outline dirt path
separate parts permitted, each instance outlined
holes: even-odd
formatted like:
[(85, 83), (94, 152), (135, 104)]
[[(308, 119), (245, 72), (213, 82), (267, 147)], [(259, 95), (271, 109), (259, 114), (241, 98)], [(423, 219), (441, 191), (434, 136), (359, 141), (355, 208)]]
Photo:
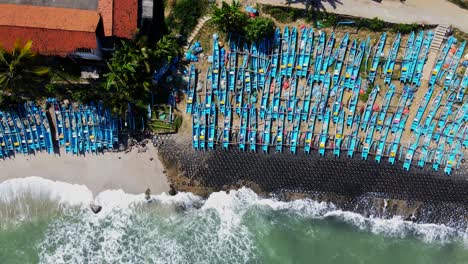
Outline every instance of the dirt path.
[[(407, 0), (403, 3), (398, 0), (384, 0), (380, 3), (370, 0), (321, 0), (319, 3), (321, 9), (334, 13), (351, 15), (361, 17), (372, 18), (377, 16), (385, 21), (397, 23), (416, 23), (439, 24), (449, 24), (454, 26), (465, 32), (468, 32), (468, 10), (464, 10), (453, 4), (445, 0)], [(277, 5), (284, 6), (286, 2), (285, 0), (257, 0), (258, 3)], [(305, 0), (292, 0), (291, 6), (301, 8), (305, 7)]]

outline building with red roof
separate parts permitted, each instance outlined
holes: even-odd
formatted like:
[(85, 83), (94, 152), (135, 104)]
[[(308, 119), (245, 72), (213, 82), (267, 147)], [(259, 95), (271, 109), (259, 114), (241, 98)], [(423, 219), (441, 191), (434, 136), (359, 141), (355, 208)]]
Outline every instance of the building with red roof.
[(0, 5), (0, 45), (9, 50), (19, 41), (24, 43), (29, 40), (33, 40), (33, 49), (37, 52), (44, 55), (56, 55), (64, 57), (72, 54), (89, 59), (102, 59), (101, 51), (102, 43), (108, 43), (108, 39), (123, 38), (131, 39), (138, 28), (139, 15), (141, 8), (139, 0), (46, 0), (42, 1), (20, 0), (1, 0)]

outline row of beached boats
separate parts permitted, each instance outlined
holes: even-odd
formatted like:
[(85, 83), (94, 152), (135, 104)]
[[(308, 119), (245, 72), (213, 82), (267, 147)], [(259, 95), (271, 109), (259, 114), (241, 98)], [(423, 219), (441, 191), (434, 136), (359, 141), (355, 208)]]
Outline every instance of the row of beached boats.
[(67, 153), (80, 154), (96, 152), (106, 149), (113, 149), (118, 142), (118, 126), (117, 119), (113, 119), (108, 110), (104, 109), (100, 103), (98, 106), (91, 105), (87, 106), (80, 105), (74, 106), (61, 105), (54, 99), (48, 99), (47, 103), (50, 108), (43, 108), (29, 102), (17, 107), (16, 111), (0, 112), (0, 158), (5, 158), (17, 154), (29, 154), (40, 152), (55, 153), (60, 146), (64, 146)]
[[(285, 28), (282, 34), (277, 28), (273, 40), (251, 45), (230, 41), (229, 49), (221, 47), (215, 37), (213, 45), (212, 63), (201, 81), (193, 64), (188, 73), (187, 100), (187, 112), (193, 115), (193, 148), (198, 149), (212, 149), (220, 145), (227, 150), (233, 143), (243, 150), (270, 152), (274, 151), (281, 152), (288, 148), (294, 154), (301, 148), (306, 154), (316, 149), (320, 155), (325, 155), (327, 150), (336, 157), (344, 156), (353, 157), (359, 152), (363, 160), (371, 157), (380, 163), (385, 156), (392, 165), (402, 160), (404, 169), (409, 170), (413, 164), (423, 168), (426, 163), (431, 163), (436, 171), (442, 164), (446, 173), (451, 174), (451, 168), (459, 166), (464, 154), (462, 148), (467, 146), (466, 103), (454, 112), (454, 107), (464, 101), (468, 81), (467, 76), (461, 77), (455, 74), (466, 43), (460, 44), (453, 56), (448, 55), (456, 40), (451, 37), (442, 48), (431, 76), (431, 81), (427, 92), (419, 104), (413, 123), (409, 124), (408, 113), (421, 82), (422, 74), (433, 36), (432, 32), (411, 33), (406, 42), (402, 43), (402, 36), (398, 33), (385, 56), (384, 51), (388, 36), (384, 32), (372, 46), (369, 38), (363, 41), (353, 40), (346, 33), (339, 42), (333, 32), (327, 37), (324, 31), (315, 34), (312, 28)], [(392, 82), (400, 46), (403, 50), (399, 80), (404, 88), (398, 99), (396, 87)], [(381, 76), (386, 86), (381, 102), (377, 103), (381, 86), (373, 84), (377, 76)], [(411, 128), (413, 139), (408, 146), (402, 142), (407, 123)], [(367, 103), (358, 110), (359, 95), (369, 90)], [(433, 96), (437, 84), (442, 83), (445, 89)], [(368, 69), (365, 79), (360, 79), (362, 69)], [(396, 109), (391, 108), (392, 101), (399, 101)], [(449, 64), (442, 73), (438, 74), (441, 70), (444, 64)], [(447, 98), (447, 104), (441, 104), (443, 98)], [(443, 106), (448, 111), (438, 111)], [(345, 92), (348, 100), (344, 102)], [(460, 118), (457, 123), (454, 118)]]

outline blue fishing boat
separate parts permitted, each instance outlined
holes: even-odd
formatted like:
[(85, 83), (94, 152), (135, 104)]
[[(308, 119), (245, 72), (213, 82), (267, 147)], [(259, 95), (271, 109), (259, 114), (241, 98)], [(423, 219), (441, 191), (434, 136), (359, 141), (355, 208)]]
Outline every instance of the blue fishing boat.
[(247, 106), (244, 106), (242, 109), (240, 119), (240, 123), (239, 142), (239, 148), (244, 151), (245, 149), (247, 137), (248, 136), (247, 134), (248, 126), (249, 110)]
[(465, 96), (466, 91), (468, 87), (468, 68), (465, 72), (465, 74), (462, 80), (458, 91), (456, 97), (456, 101), (459, 102), (463, 102), (463, 100)]
[(354, 87), (350, 85), (351, 81), (351, 76), (353, 72), (353, 68), (354, 62), (356, 56), (357, 50), (357, 40), (355, 39), (352, 44), (351, 47), (346, 64), (345, 73), (345, 88), (351, 89)]
[(230, 43), (230, 51), (228, 57), (229, 57), (228, 66), (228, 85), (229, 91), (234, 92), (236, 87), (237, 79), (237, 63), (238, 65), (237, 47), (236, 42), (231, 40)]
[[(362, 61), (364, 54), (366, 51), (366, 44), (365, 42), (361, 42), (357, 54), (353, 63), (353, 67), (352, 69), (351, 76), (349, 79), (347, 88), (349, 89), (353, 88), (356, 81), (359, 77), (359, 73), (361, 68)], [(346, 81), (345, 84), (346, 86)]]
[(436, 62), (430, 77), (429, 84), (430, 86), (434, 85), (441, 75), (441, 69), (444, 63), (448, 53), (455, 39), (452, 35), (451, 37), (449, 37), (447, 41), (438, 55)]
[(187, 84), (187, 90), (186, 109), (186, 113), (191, 114), (192, 112), (193, 106), (195, 102), (196, 97), (196, 72), (194, 64), (192, 64), (189, 71), (189, 78)]
[(299, 133), (301, 122), (301, 117), (300, 113), (296, 113), (294, 116), (293, 121), (293, 129), (291, 134), (290, 143), (290, 149), (291, 153), (296, 154), (299, 137)]
[(310, 107), (312, 95), (313, 81), (313, 79), (310, 75), (307, 80), (307, 85), (304, 89), (304, 95), (302, 99), (303, 103), (302, 112), (302, 119), (303, 121), (307, 121), (307, 118), (309, 114)]
[[(212, 68), (211, 74), (212, 90), (216, 92), (217, 92), (218, 88), (220, 73), (221, 68), (220, 64), (221, 58), (220, 53), (220, 49), (218, 41), (218, 37), (215, 33), (213, 36), (213, 43), (212, 64)], [(211, 106), (209, 106), (207, 110), (206, 108), (205, 111), (210, 111)]]
[(421, 146), (419, 158), (417, 163), (420, 168), (423, 168), (429, 156), (429, 152), (431, 151), (431, 145), (432, 137), (436, 123), (432, 122), (430, 126), (426, 128), (423, 134), (422, 146)]
[(353, 90), (352, 89), (352, 94), (350, 99), (349, 104), (346, 123), (348, 128), (349, 127), (352, 126), (358, 101), (360, 91), (361, 87), (361, 80), (359, 77), (358, 79)]
[(300, 41), (299, 47), (300, 53), (298, 62), (296, 68), (296, 74), (300, 77), (306, 77), (308, 73), (310, 63), (314, 48), (314, 33), (313, 28), (309, 27), (311, 28), (305, 28), (302, 30), (301, 37), (301, 43)]
[(205, 88), (205, 104), (204, 106), (205, 114), (209, 114), (213, 100), (213, 87), (212, 82), (213, 78), (212, 69), (210, 66), (207, 71), (206, 77)]
[(403, 92), (403, 93), (399, 100), (398, 104), (394, 117), (392, 129), (391, 128), (392, 133), (394, 133), (398, 130), (399, 126), (396, 126), (401, 123), (401, 119), (402, 119), (405, 108), (409, 99), (409, 95), (408, 90), (405, 86)]
[(276, 76), (278, 73), (278, 69), (280, 57), (281, 49), (281, 33), (279, 28), (276, 28), (274, 35), (273, 44), (272, 54), (271, 61), (271, 66), (270, 73), (272, 76)]
[(322, 128), (319, 140), (319, 154), (322, 156), (326, 155), (325, 154), (326, 145), (328, 140), (328, 132), (330, 116), (330, 112), (327, 108), (325, 111), (324, 119), (322, 124)]
[(223, 147), (224, 149), (228, 149), (229, 148), (230, 140), (230, 135), (232, 128), (232, 109), (230, 104), (228, 102), (228, 104), (225, 111), (224, 117), (223, 128), (224, 126), (223, 135)]
[(248, 133), (250, 149), (252, 152), (256, 152), (257, 142), (257, 111), (255, 107), (251, 107), (249, 111), (249, 128)]
[[(337, 123), (339, 118), (340, 118), (340, 113), (344, 115), (341, 110), (342, 110), (342, 103), (344, 92), (344, 82), (340, 81), (335, 83), (335, 86), (331, 93), (333, 93), (333, 91), (336, 87), (336, 94), (334, 95), (331, 94), (331, 96), (335, 98), (332, 107), (333, 119), (333, 123)], [(344, 121), (344, 117), (343, 115), (343, 119)]]
[(208, 117), (208, 124), (209, 128), (208, 133), (208, 148), (210, 149), (214, 149), (215, 145), (216, 136), (217, 126), (217, 110), (215, 106), (213, 105), (210, 110), (210, 114)]
[(438, 171), (440, 165), (445, 154), (445, 150), (446, 144), (445, 145), (446, 137), (442, 135), (438, 141), (438, 143), (437, 148), (433, 157), (432, 164), (432, 169), (436, 171)]
[(399, 149), (400, 143), (406, 122), (408, 115), (404, 116), (402, 120), (398, 123), (393, 122), (392, 127), (397, 127), (393, 142), (391, 143), (388, 155), (389, 157), (389, 163), (393, 165), (394, 165), (396, 160), (398, 151)]
[(321, 93), (321, 98), (320, 103), (318, 109), (318, 114), (319, 112), (318, 119), (320, 121), (322, 121), (326, 108), (327, 110), (327, 105), (330, 93), (331, 78), (329, 73), (327, 72), (324, 79)]
[(297, 30), (294, 26), (291, 31), (290, 41), (289, 45), (289, 49), (288, 53), (289, 53), (287, 68), (287, 75), (288, 77), (292, 77), (293, 73), (293, 69), (295, 68), (296, 55), (297, 35)]
[(268, 108), (269, 96), (271, 92), (274, 92), (274, 84), (272, 76), (271, 76), (268, 74), (266, 78), (262, 92), (262, 95), (260, 107), (260, 117), (262, 120), (264, 119)]
[[(444, 93), (443, 91), (440, 91), (438, 94), (431, 103), (431, 108), (430, 108), (425, 120), (424, 126), (427, 127), (431, 124), (433, 119), (434, 119), (436, 114), (438, 111), (441, 104)], [(412, 125), (412, 130), (413, 130), (417, 127)], [(417, 115), (415, 118), (419, 118), (418, 113), (419, 113), (419, 109)], [(444, 120), (440, 119), (438, 120), (444, 122), (442, 121)], [(444, 124), (441, 124), (441, 128), (443, 125)], [(451, 103), (449, 102), (449, 104), (453, 104)], [(431, 91), (430, 91), (431, 93), (433, 92)], [(451, 111), (451, 110), (452, 109), (448, 110)], [(418, 124), (418, 122), (415, 123)]]
[(244, 99), (244, 92), (243, 88), (244, 84), (244, 76), (245, 70), (243, 69), (238, 70), (239, 76), (238, 80), (241, 82), (240, 89), (236, 91), (235, 98), (236, 113), (239, 115), (241, 114), (241, 109), (244, 103), (243, 101)]
[[(0, 154), (0, 158), (4, 158), (9, 156), (9, 151), (7, 145), (8, 138), (7, 137), (4, 131), (2, 121), (0, 120)], [(0, 119), (3, 118), (1, 116), (2, 115), (0, 111)]]
[(291, 78), (293, 79), (288, 80), (290, 81), (290, 86), (288, 91), (287, 112), (287, 117), (289, 121), (292, 121), (293, 115), (295, 111), (297, 103), (296, 94), (297, 92), (298, 80), (296, 76), (295, 76)]
[(361, 130), (366, 130), (368, 125), (371, 120), (371, 118), (375, 101), (379, 90), (380, 89), (378, 85), (376, 85), (372, 90), (368, 98), (361, 122)]
[(251, 53), (251, 63), (249, 64), (250, 68), (248, 72), (250, 76), (249, 83), (250, 81), (250, 86), (246, 92), (250, 92), (250, 88), (254, 91), (258, 89), (259, 75), (259, 54), (256, 42), (251, 45), (250, 55)]
[(466, 44), (466, 40), (465, 42), (464, 40), (458, 48), (453, 57), (448, 69), (447, 70), (447, 74), (446, 78), (444, 82), (444, 90), (447, 91), (449, 87), (452, 83), (454, 79), (456, 76), (456, 71), (457, 71), (460, 60), (463, 56)]
[(409, 66), (407, 70), (403, 75), (403, 72), (400, 81), (407, 82), (411, 82), (415, 71), (420, 54), (423, 47), (424, 41), (424, 31), (420, 31), (413, 46), (410, 62)]
[(276, 145), (276, 149), (278, 152), (282, 152), (283, 150), (283, 141), (284, 141), (283, 137), (285, 133), (284, 131), (285, 121), (285, 111), (283, 107), (280, 107), (279, 113), (279, 117), (276, 122), (277, 122), (277, 126)]
[(278, 117), (278, 113), (280, 109), (281, 100), (282, 92), (282, 78), (279, 74), (275, 79), (276, 84), (274, 88), (274, 92), (273, 105), (272, 117), (273, 119), (277, 119)]
[(206, 110), (201, 107), (199, 109), (199, 124), (198, 131), (199, 139), (198, 143), (199, 145), (199, 149), (205, 150), (206, 149), (207, 123), (207, 114), (205, 114), (205, 112)]
[(341, 148), (344, 136), (344, 114), (343, 110), (340, 110), (340, 115), (339, 113), (338, 118), (339, 116), (337, 124), (335, 128), (335, 132), (334, 149), (333, 153), (335, 157), (339, 157), (340, 156)]
[(398, 33), (392, 45), (392, 47), (388, 54), (384, 70), (385, 74), (385, 78), (384, 80), (385, 84), (390, 84), (392, 77), (396, 59), (398, 52), (401, 40), (401, 35), (402, 34)]
[(414, 131), (414, 136), (412, 140), (409, 148), (406, 154), (403, 164), (403, 169), (407, 171), (410, 169), (414, 155), (418, 146), (419, 146), (419, 142), (421, 135), (422, 134), (421, 129), (417, 128)]
[(281, 53), (281, 59), (280, 72), (281, 76), (286, 76), (287, 74), (287, 66), (289, 62), (290, 44), (290, 37), (289, 28), (286, 26), (283, 32), (281, 48), (282, 52)]
[(377, 163), (380, 163), (382, 157), (385, 152), (386, 145), (386, 141), (388, 136), (391, 124), (393, 117), (391, 113), (390, 116), (387, 118), (383, 127), (383, 129), (380, 134), (380, 138), (378, 141), (375, 154), (376, 154), (375, 159)]
[(351, 134), (348, 138), (347, 145), (347, 150), (348, 148), (347, 154), (349, 158), (353, 158), (357, 145), (360, 140), (358, 135), (359, 131), (360, 116), (358, 115), (356, 115), (353, 122), (353, 129)]
[(347, 32), (341, 41), (339, 48), (337, 51), (336, 58), (336, 62), (334, 70), (332, 79), (334, 83), (338, 81), (341, 74), (342, 67), (344, 63), (346, 56), (349, 40), (349, 35)]
[(377, 124), (376, 129), (377, 131), (381, 131), (384, 120), (390, 105), (392, 99), (395, 92), (395, 86), (394, 84), (390, 84), (386, 93), (383, 100), (381, 110), (380, 108), (379, 114), (377, 120)]
[(386, 42), (386, 33), (384, 32), (380, 37), (379, 41), (376, 46), (373, 55), (372, 63), (369, 74), (368, 79), (372, 85), (374, 83), (378, 67), (380, 62), (380, 58), (383, 57), (383, 52)]
[[(413, 122), (411, 126), (411, 131), (414, 131), (419, 125), (432, 95), (434, 90), (434, 86), (430, 86), (428, 90), (423, 98), (420, 102), (417, 112), (413, 120)], [(428, 117), (426, 117), (426, 126), (430, 124), (432, 121), (433, 115), (436, 113), (431, 109), (429, 113)], [(437, 96), (434, 102), (436, 103), (440, 103), (441, 97)], [(435, 106), (437, 107), (435, 111), (437, 111), (439, 105)], [(441, 95), (440, 92), (439, 95)], [(431, 105), (434, 106), (434, 104)]]
[(421, 81), (423, 73), (423, 69), (427, 59), (428, 52), (429, 52), (432, 41), (434, 34), (431, 30), (426, 35), (417, 60), (415, 65), (415, 70), (414, 74), (411, 78), (411, 82), (418, 87), (421, 85)]
[(322, 67), (324, 57), (325, 45), (325, 38), (326, 36), (324, 31), (323, 30), (320, 34), (315, 55), (314, 71), (314, 75), (313, 79), (315, 82), (319, 82), (320, 76), (320, 74)]
[(461, 147), (459, 142), (458, 142), (454, 144), (449, 153), (446, 161), (446, 165), (444, 169), (444, 173), (448, 175), (450, 175), (452, 171), (452, 170), (457, 164), (457, 157), (461, 151)]
[[(402, 82), (406, 82), (408, 70), (412, 62), (412, 59), (413, 45), (415, 41), (415, 35), (414, 31), (412, 31), (409, 36), (405, 47), (405, 50), (403, 58), (402, 63), (400, 74), (400, 81)], [(422, 43), (422, 38), (421, 41)]]
[(301, 34), (299, 43), (298, 48), (297, 62), (296, 69), (296, 75), (299, 77), (303, 77), (302, 69), (303, 67), (304, 62), (307, 56), (306, 53), (306, 48), (308, 33), (308, 29), (305, 27), (301, 29)]
[(363, 160), (367, 160), (369, 153), (373, 143), (373, 139), (377, 117), (377, 113), (374, 113), (368, 126), (367, 127), (366, 136), (364, 140), (362, 148), (361, 157)]
[(220, 115), (225, 113), (226, 104), (228, 99), (228, 93), (229, 91), (227, 87), (227, 78), (226, 80), (227, 71), (225, 67), (223, 67), (221, 71), (220, 88), (218, 92), (218, 99)]
[(264, 127), (262, 138), (262, 149), (264, 153), (268, 153), (270, 143), (271, 139), (271, 135), (272, 119), (271, 113), (269, 110), (266, 114), (265, 118)]
[(305, 153), (309, 154), (312, 147), (315, 125), (316, 113), (317, 109), (315, 105), (314, 105), (311, 110), (308, 118), (307, 129), (305, 138), (304, 151)]
[(334, 32), (332, 32), (328, 39), (323, 57), (323, 62), (321, 66), (320, 71), (319, 81), (322, 82), (324, 79), (325, 75), (328, 71), (328, 67), (330, 66), (330, 58), (332, 57), (332, 53), (335, 42), (335, 36)]

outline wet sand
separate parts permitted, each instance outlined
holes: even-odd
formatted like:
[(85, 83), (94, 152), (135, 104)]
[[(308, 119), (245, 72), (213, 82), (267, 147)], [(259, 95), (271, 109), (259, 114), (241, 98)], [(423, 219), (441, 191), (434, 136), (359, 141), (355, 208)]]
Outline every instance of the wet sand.
[(13, 158), (0, 161), (0, 183), (6, 180), (14, 178), (20, 178), (32, 176), (38, 176), (43, 178), (75, 184), (82, 184), (87, 186), (95, 195), (105, 190), (114, 189), (121, 189), (128, 193), (137, 194), (144, 193), (147, 188), (151, 189), (152, 194), (168, 193), (169, 189), (167, 178), (164, 172), (164, 168), (158, 157), (158, 152), (152, 145), (148, 145), (146, 152), (138, 153), (137, 148), (128, 153), (121, 152), (115, 153), (106, 153), (97, 155), (75, 156), (70, 154), (54, 155), (43, 153), (28, 156), (18, 155)]

